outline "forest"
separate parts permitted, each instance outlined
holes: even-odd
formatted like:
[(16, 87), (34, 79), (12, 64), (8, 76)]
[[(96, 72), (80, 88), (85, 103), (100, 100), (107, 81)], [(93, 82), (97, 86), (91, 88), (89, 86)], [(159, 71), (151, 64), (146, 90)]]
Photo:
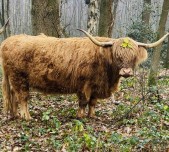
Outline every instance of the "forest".
[[(2, 33), (0, 35), (0, 147), (0, 152), (115, 152), (169, 152), (169, 0), (0, 0), (0, 30), (9, 19), (9, 21)], [(58, 70), (41, 81), (40, 74), (44, 72), (45, 68), (38, 69), (35, 73), (36, 68), (47, 66), (48, 73), (53, 68)], [(30, 51), (35, 51), (39, 48), (38, 53), (45, 56), (35, 62)], [(20, 102), (21, 97), (25, 92), (25, 79), (28, 83), (28, 95)], [(146, 60), (140, 58), (146, 58), (141, 52), (147, 52), (147, 58)], [(124, 67), (118, 68), (129, 61), (132, 67), (128, 64)], [(44, 84), (46, 92), (39, 91)], [(14, 72), (18, 76), (17, 79), (12, 79)], [(45, 54), (50, 54), (51, 59), (46, 58)], [(79, 29), (86, 30), (88, 34), (78, 30)], [(8, 98), (5, 92), (11, 92)], [(115, 57), (119, 53), (123, 57)], [(21, 48), (23, 54), (18, 54)], [(133, 60), (132, 57), (136, 54), (138, 55)], [(93, 58), (94, 51), (97, 59)], [(141, 64), (138, 67), (136, 61)], [(34, 77), (30, 76), (34, 71)], [(18, 92), (15, 86), (19, 86)], [(112, 91), (106, 91), (106, 87)], [(58, 42), (58, 44), (53, 44), (54, 41)], [(130, 52), (133, 52), (130, 59)], [(21, 35), (20, 39), (16, 35)], [(108, 71), (103, 71), (105, 67)], [(22, 46), (19, 41), (24, 43)], [(51, 49), (56, 47), (58, 50)], [(20, 62), (22, 57), (25, 58)], [(10, 67), (13, 74), (8, 68)], [(24, 72), (26, 67), (27, 73)], [(63, 70), (62, 74), (59, 69)], [(110, 63), (112, 67), (108, 67)], [(71, 75), (67, 75), (70, 71)], [(92, 75), (89, 80), (90, 73)], [(26, 47), (26, 42), (29, 43)], [(22, 68), (23, 71), (18, 71)], [(10, 86), (8, 90), (7, 85)]]

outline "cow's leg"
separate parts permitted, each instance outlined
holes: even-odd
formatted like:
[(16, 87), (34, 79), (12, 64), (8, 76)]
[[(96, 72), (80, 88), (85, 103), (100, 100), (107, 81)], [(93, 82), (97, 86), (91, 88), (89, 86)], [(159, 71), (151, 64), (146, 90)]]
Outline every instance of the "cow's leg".
[(85, 109), (90, 100), (91, 93), (91, 89), (89, 83), (90, 82), (86, 82), (83, 87), (82, 92), (78, 93), (79, 103), (79, 107), (77, 115), (78, 118), (81, 118), (85, 116)]
[(21, 102), (20, 109), (21, 117), (27, 119), (25, 120), (29, 120), (32, 119), (29, 112), (27, 100), (22, 100)]
[(28, 103), (27, 103), (29, 95), (29, 92), (27, 91), (20, 90), (20, 92), (16, 92), (16, 96), (18, 101), (19, 101), (20, 107), (20, 112), (21, 118), (23, 118), (27, 120), (30, 120), (31, 118), (28, 107)]
[(26, 83), (25, 85), (23, 85), (21, 89), (20, 89), (18, 93), (17, 91), (17, 98), (20, 104), (20, 112), (21, 118), (23, 118), (27, 120), (30, 120), (31, 118), (28, 107), (28, 103), (27, 103), (29, 96), (29, 88), (25, 87)]
[(19, 73), (15, 74), (15, 72), (11, 77), (11, 84), (13, 88), (14, 96), (15, 96), (17, 100), (15, 100), (16, 104), (15, 102), (13, 105), (13, 109), (14, 107), (13, 111), (16, 112), (17, 107), (17, 103), (16, 101), (18, 101), (19, 105), (20, 103), (20, 112), (21, 118), (23, 118), (27, 120), (30, 120), (31, 118), (30, 113), (29, 115), (28, 105), (27, 101), (29, 97), (29, 85), (28, 80), (26, 76), (23, 75), (25, 74), (17, 74)]
[(18, 118), (18, 103), (14, 92), (12, 88), (11, 90), (11, 100), (12, 104), (10, 105), (12, 105), (12, 109), (11, 113), (12, 117), (16, 118), (17, 116)]
[(97, 99), (91, 99), (88, 104), (89, 108), (88, 115), (88, 117), (94, 118), (95, 116), (95, 108), (97, 101)]
[(84, 94), (78, 94), (79, 102), (79, 108), (77, 114), (78, 119), (79, 118), (83, 118), (85, 115), (85, 109), (88, 103), (88, 102)]

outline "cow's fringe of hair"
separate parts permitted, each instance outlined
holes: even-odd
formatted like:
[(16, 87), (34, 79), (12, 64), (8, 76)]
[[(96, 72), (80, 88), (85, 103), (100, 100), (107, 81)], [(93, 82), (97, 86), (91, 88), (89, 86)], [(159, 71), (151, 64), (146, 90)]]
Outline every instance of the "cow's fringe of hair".
[(11, 94), (9, 81), (8, 76), (5, 71), (2, 63), (3, 76), (2, 85), (3, 102), (3, 109), (4, 113), (7, 113), (12, 111), (12, 107)]

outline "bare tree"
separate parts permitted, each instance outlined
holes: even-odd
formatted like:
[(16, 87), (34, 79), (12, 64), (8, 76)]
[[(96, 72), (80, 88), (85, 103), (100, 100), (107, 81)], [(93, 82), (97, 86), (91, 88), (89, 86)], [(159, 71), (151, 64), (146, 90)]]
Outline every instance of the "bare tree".
[(120, 0), (101, 0), (100, 9), (99, 27), (98, 31), (98, 35), (101, 36), (110, 37), (112, 36), (112, 32), (116, 16), (116, 12), (118, 4), (118, 1)]
[[(0, 22), (2, 26), (4, 25), (7, 19), (8, 17), (9, 19), (9, 0), (5, 1), (6, 0), (2, 0), (2, 4), (1, 7), (2, 11), (0, 13)], [(7, 38), (10, 33), (9, 27), (6, 27), (6, 29), (3, 33), (4, 37), (4, 39)]]
[[(153, 56), (152, 60), (150, 73), (149, 78), (149, 86), (154, 85), (156, 85), (156, 80), (157, 74), (159, 67), (160, 60), (160, 56), (162, 45), (162, 44), (158, 46), (155, 50), (153, 54)], [(165, 32), (165, 27), (166, 23), (169, 10), (169, 2), (168, 0), (164, 0), (163, 4), (162, 11), (160, 18), (159, 25), (157, 33), (158, 33), (158, 38), (163, 36)]]
[(147, 25), (149, 25), (150, 20), (151, 6), (151, 0), (144, 0), (143, 3), (143, 8), (142, 17), (142, 21)]
[(60, 15), (59, 8), (60, 1), (58, 0), (32, 0), (32, 18), (33, 34), (36, 35), (40, 33), (44, 33), (44, 34), (57, 37), (61, 37), (62, 36), (62, 32), (60, 24)]
[[(148, 26), (149, 26), (150, 19), (151, 7), (151, 0), (144, 0), (143, 3), (142, 19), (143, 23)], [(147, 39), (145, 38), (143, 38), (143, 42), (147, 42)], [(148, 32), (147, 33), (148, 35)]]
[(99, 0), (90, 0), (90, 2), (88, 8), (88, 15), (87, 28), (89, 33), (93, 35), (97, 35), (98, 32), (97, 32), (99, 20)]
[(168, 38), (167, 49), (167, 53), (165, 61), (165, 68), (169, 69), (169, 36)]

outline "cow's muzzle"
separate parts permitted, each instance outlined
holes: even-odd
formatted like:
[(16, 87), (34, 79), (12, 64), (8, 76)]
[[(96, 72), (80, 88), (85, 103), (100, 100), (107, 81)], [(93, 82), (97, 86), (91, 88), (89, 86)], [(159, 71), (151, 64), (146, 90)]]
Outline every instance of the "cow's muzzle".
[(119, 71), (119, 75), (126, 78), (132, 76), (133, 76), (133, 69), (131, 68), (123, 68)]

